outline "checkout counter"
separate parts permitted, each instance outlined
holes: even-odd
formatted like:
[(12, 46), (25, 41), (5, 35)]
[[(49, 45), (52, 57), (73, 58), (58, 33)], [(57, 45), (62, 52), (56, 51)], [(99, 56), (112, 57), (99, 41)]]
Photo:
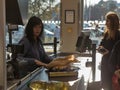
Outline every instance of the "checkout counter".
[(91, 76), (91, 68), (89, 67), (87, 67), (86, 68), (85, 63), (86, 58), (82, 59), (82, 57), (78, 57), (78, 61), (79, 60), (81, 61), (78, 63), (74, 63), (73, 66), (80, 68), (76, 70), (78, 71), (70, 72), (50, 72), (46, 69), (43, 67), (38, 68), (28, 74), (20, 79), (16, 79), (8, 80), (7, 85), (8, 83), (7, 87), (8, 86), (7, 90), (32, 90), (29, 86), (31, 82), (38, 81), (43, 81), (47, 82), (52, 81), (58, 81), (67, 83), (69, 85), (68, 90), (86, 90), (86, 85), (88, 81), (90, 76)]
[[(23, 77), (22, 75), (22, 78), (9, 80), (7, 82), (7, 86), (8, 86), (7, 90), (33, 90), (30, 87), (30, 83), (37, 81), (42, 81), (47, 82), (54, 81), (58, 81), (67, 83), (68, 87), (68, 89), (66, 90), (86, 90), (87, 86), (88, 83), (90, 78), (91, 78), (91, 74), (93, 76), (92, 79), (93, 81), (94, 79), (94, 75), (95, 77), (94, 73), (95, 73), (93, 65), (95, 64), (95, 52), (96, 54), (95, 49), (96, 51), (95, 47), (96, 47), (94, 43), (92, 46), (93, 48), (91, 53), (87, 52), (81, 53), (77, 52), (79, 53), (61, 53), (54, 56), (58, 57), (62, 57), (73, 54), (77, 59), (77, 60), (81, 62), (77, 63), (79, 62), (75, 63), (74, 63), (71, 65), (78, 68), (73, 71), (69, 71), (55, 72), (50, 71), (43, 67), (38, 68), (31, 72), (30, 72)], [(92, 66), (90, 67), (85, 67), (87, 66)], [(56, 54), (56, 53), (57, 52), (53, 53)], [(87, 60), (89, 59), (90, 61)], [(55, 44), (54, 46), (56, 46)], [(18, 49), (17, 51), (19, 51)], [(56, 51), (55, 49), (54, 51)], [(14, 51), (13, 53), (15, 53)]]

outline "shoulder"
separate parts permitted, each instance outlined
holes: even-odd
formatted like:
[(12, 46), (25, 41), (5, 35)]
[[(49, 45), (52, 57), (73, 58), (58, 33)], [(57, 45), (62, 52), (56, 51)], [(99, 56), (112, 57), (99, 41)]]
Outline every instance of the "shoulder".
[(30, 43), (27, 37), (24, 36), (19, 42), (19, 44), (21, 44)]

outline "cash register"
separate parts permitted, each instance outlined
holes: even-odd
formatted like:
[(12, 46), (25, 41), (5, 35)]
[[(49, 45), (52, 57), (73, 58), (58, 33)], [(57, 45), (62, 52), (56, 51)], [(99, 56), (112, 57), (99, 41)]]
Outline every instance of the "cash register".
[(27, 71), (28, 67), (27, 69), (28, 64), (27, 66), (27, 61), (26, 61), (22, 59), (18, 58), (18, 55), (22, 55), (24, 50), (23, 51), (24, 46), (19, 44), (8, 44), (7, 47), (7, 52), (11, 52), (12, 53), (11, 58), (8, 62), (7, 60), (7, 79), (9, 80), (14, 79), (18, 79), (23, 77), (28, 74), (28, 69)]

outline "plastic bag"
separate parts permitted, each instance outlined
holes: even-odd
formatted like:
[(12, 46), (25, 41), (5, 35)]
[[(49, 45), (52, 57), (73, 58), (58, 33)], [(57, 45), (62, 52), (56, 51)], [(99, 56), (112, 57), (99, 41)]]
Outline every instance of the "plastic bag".
[(114, 74), (112, 78), (112, 84), (113, 90), (120, 90), (120, 79), (118, 75)]

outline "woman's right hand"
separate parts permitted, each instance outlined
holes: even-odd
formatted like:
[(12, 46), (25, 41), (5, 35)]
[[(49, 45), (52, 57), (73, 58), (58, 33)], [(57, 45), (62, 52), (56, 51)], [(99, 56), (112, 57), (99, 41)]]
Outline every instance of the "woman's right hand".
[(35, 62), (38, 66), (42, 66), (47, 67), (47, 64), (44, 63), (38, 60), (35, 60)]

